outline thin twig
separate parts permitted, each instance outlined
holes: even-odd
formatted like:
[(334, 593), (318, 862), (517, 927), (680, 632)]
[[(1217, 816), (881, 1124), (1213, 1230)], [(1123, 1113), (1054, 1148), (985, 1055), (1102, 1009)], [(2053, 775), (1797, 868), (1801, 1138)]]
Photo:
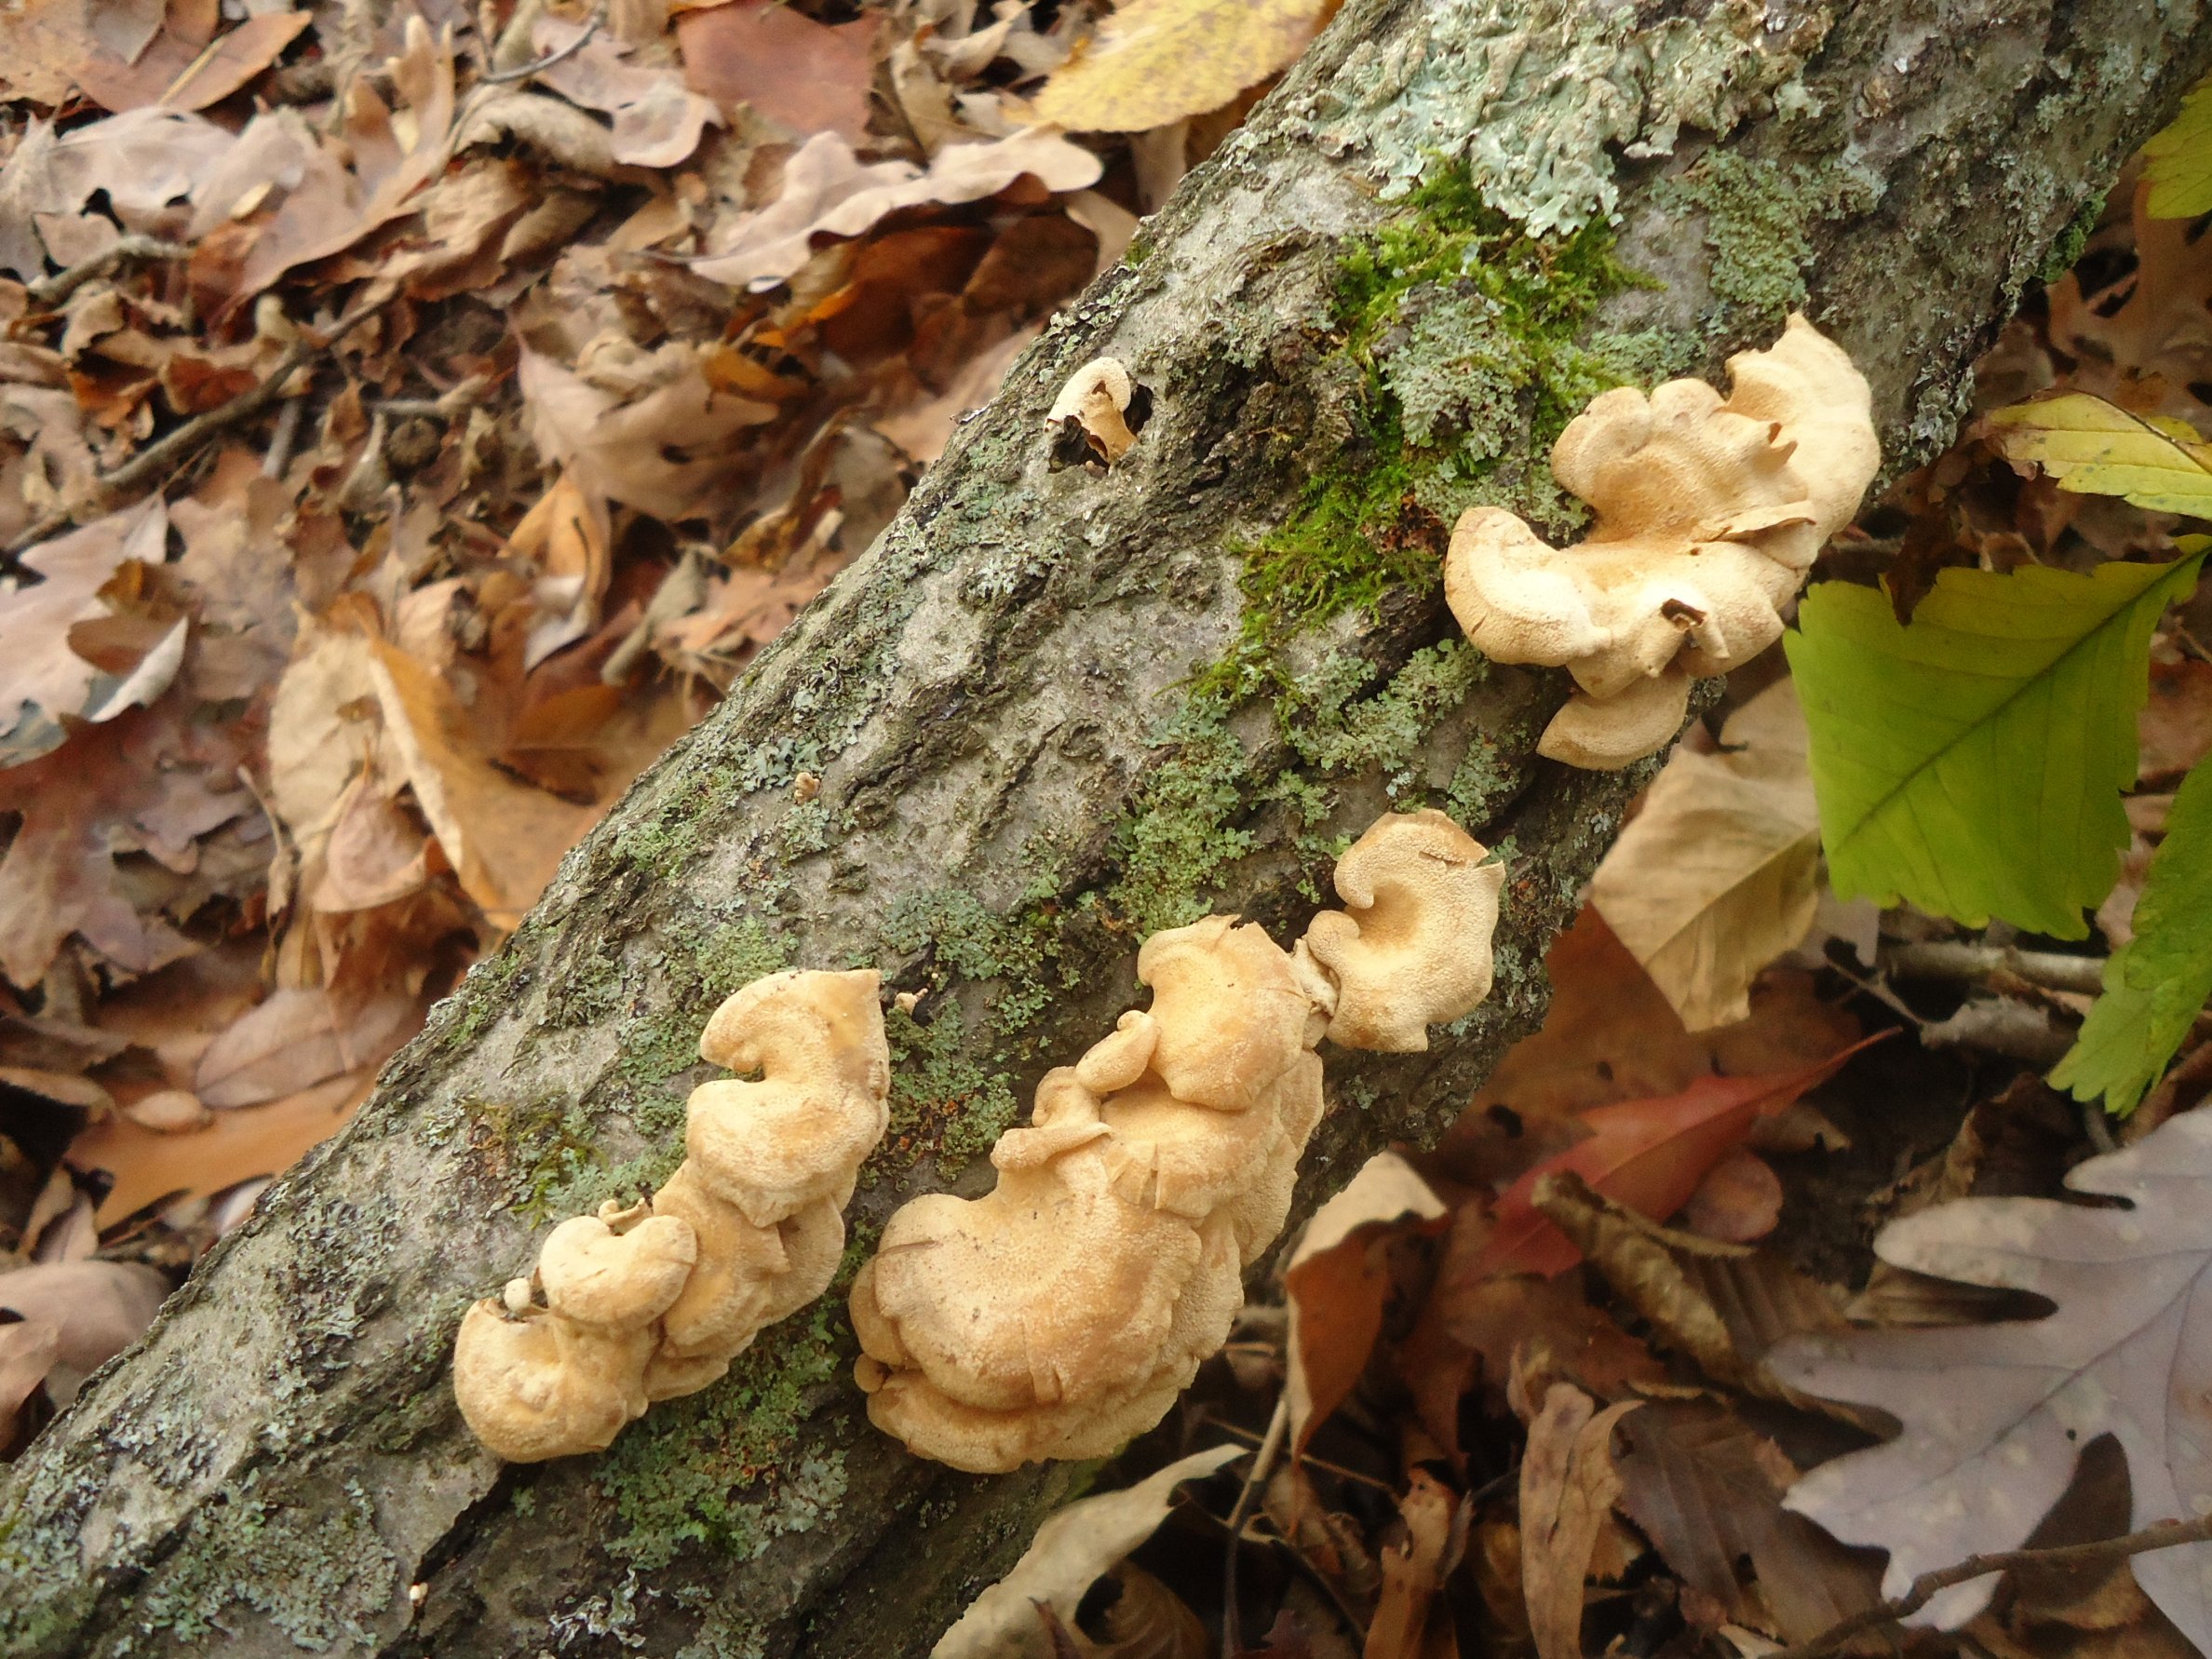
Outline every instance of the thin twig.
[(2066, 1545), (2029, 1548), (1978, 1555), (1954, 1566), (1920, 1575), (1904, 1596), (1848, 1616), (1809, 1641), (1776, 1652), (1768, 1659), (1817, 1659), (1833, 1652), (1858, 1635), (1886, 1625), (1900, 1624), (1944, 1590), (1991, 1573), (2017, 1568), (2084, 1566), (2123, 1560), (2136, 1555), (2182, 1544), (2212, 1541), (2212, 1515), (2191, 1520), (2167, 1520), (2120, 1537)]
[(1879, 965), (1885, 974), (1903, 979), (1976, 983), (2003, 973), (2039, 988), (2095, 994), (2101, 990), (2105, 958), (2056, 952), (2022, 951), (2009, 946), (1946, 941), (1895, 945), (1881, 951)]
[(580, 34), (565, 46), (541, 59), (504, 71), (486, 71), (479, 75), (479, 84), (506, 84), (524, 80), (560, 63), (580, 51), (596, 34), (600, 25), (603, 11), (595, 9)]
[(1253, 1458), (1226, 1525), (1228, 1537), (1223, 1573), (1223, 1659), (1234, 1659), (1244, 1648), (1237, 1599), (1237, 1568), (1244, 1521), (1257, 1490), (1265, 1483), (1287, 1437), (1289, 1404), (1287, 1391), (1279, 1395), (1264, 1437)]
[(293, 375), (379, 311), (389, 295), (361, 305), (326, 330), (303, 332), (266, 378), (223, 404), (192, 418), (112, 471), (97, 478), (89, 499), (78, 506), (50, 512), (0, 546), (0, 568), (17, 568), (14, 556), (78, 522), (77, 514), (89, 508), (109, 509), (122, 496), (151, 479), (174, 471), (205, 439), (252, 418), (286, 396), (284, 388)]
[[(1395, 1495), (1396, 1489), (1389, 1482), (1318, 1457), (1309, 1452), (1301, 1455), (1300, 1463)], [(1235, 1438), (1250, 1441), (1256, 1446), (1264, 1446), (1264, 1436), (1209, 1413), (1206, 1419), (1207, 1423)]]
[(61, 303), (86, 283), (105, 276), (128, 259), (169, 260), (188, 258), (191, 247), (147, 235), (128, 233), (102, 251), (63, 270), (27, 285), (26, 294), (33, 303), (43, 307)]

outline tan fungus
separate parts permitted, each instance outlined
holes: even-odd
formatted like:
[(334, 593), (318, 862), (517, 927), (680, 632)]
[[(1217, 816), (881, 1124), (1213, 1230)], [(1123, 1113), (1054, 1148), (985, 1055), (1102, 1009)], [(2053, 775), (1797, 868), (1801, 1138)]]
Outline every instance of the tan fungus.
[(1319, 1039), (1421, 1046), (1423, 1022), (1460, 1018), (1488, 991), (1502, 868), (1442, 814), (1427, 812), (1384, 817), (1339, 863), (1338, 888), (1360, 915), (1325, 917), (1292, 953), (1257, 926), (1221, 915), (1151, 937), (1139, 951), (1139, 977), (1154, 991), (1151, 1008), (1123, 1015), (1114, 1032), (1040, 1082), (1031, 1123), (1003, 1134), (992, 1153), (998, 1185), (978, 1200), (932, 1194), (897, 1210), (850, 1296), (871, 1421), (916, 1452), (972, 1472), (1005, 1472), (1031, 1460), (1102, 1457), (1157, 1423), (1227, 1334), (1243, 1299), (1243, 1276), (1283, 1229), (1301, 1154), (1324, 1109)]
[(822, 1294), (834, 1275), (845, 1242), (842, 1213), (859, 1167), (887, 1126), (888, 1054), (873, 972), (792, 972), (773, 975), (741, 989), (713, 1014), (700, 1041), (702, 1058), (761, 1077), (705, 1083), (687, 1100), (686, 1160), (651, 1201), (565, 1221), (545, 1240), (534, 1275), (467, 1311), (455, 1342), (454, 1387), (465, 1421), (490, 1450), (520, 1463), (601, 1450), (652, 1401), (695, 1392), (719, 1379), (759, 1332)]
[(1881, 462), (1868, 384), (1845, 353), (1799, 315), (1773, 347), (1730, 358), (1731, 397), (1697, 380), (1668, 381), (1649, 395), (1625, 387), (1602, 394), (1561, 433), (1551, 456), (1558, 481), (1597, 510), (1592, 533), (1571, 549), (1552, 549), (1516, 516), (1493, 506), (1470, 509), (1455, 527), (1445, 569), (1447, 601), (1472, 641), (1494, 661), (1568, 667), (1577, 687), (1539, 744), (1540, 753), (1588, 769), (1614, 769), (1664, 748), (1684, 722), (1692, 678), (1725, 674), (1781, 637), (1783, 614), (1825, 543), (1852, 519)]

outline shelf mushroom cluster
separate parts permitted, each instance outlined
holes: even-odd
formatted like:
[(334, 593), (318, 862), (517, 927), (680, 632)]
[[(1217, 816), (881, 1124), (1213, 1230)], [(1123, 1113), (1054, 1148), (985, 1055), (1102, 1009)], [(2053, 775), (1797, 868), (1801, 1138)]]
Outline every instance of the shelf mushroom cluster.
[(1318, 1040), (1394, 1052), (1426, 1048), (1426, 1025), (1463, 1016), (1488, 993), (1504, 866), (1441, 812), (1386, 816), (1340, 859), (1335, 879), (1346, 910), (1323, 913), (1288, 952), (1259, 925), (1219, 915), (1149, 937), (1137, 964), (1154, 997), (1071, 1065), (1048, 1072), (1038, 1086), (1031, 1125), (1004, 1133), (991, 1154), (999, 1182), (980, 1199), (928, 1194), (897, 1211), (851, 1291), (851, 1314), (864, 1352), (856, 1370), (873, 1422), (916, 1452), (969, 1471), (1006, 1471), (1030, 1461), (1102, 1456), (1157, 1422), (1227, 1334), (1242, 1300), (1242, 1276), (1283, 1228), (1300, 1156), (1324, 1109)]
[(531, 1462), (603, 1449), (653, 1401), (695, 1392), (719, 1379), (759, 1332), (822, 1295), (834, 1276), (845, 1244), (843, 1213), (860, 1166), (886, 1128), (889, 1059), (874, 971), (779, 973), (747, 985), (715, 1010), (699, 1041), (705, 1060), (761, 1078), (710, 1081), (687, 1099), (685, 1161), (650, 1200), (562, 1221), (544, 1242), (534, 1274), (469, 1309), (456, 1337), (453, 1386), (466, 1423), (488, 1448), (509, 1462)]
[(1785, 627), (1781, 610), (1798, 591), (1825, 542), (1851, 520), (1881, 462), (1868, 384), (1844, 352), (1799, 315), (1773, 347), (1731, 357), (1729, 398), (1699, 380), (1672, 380), (1647, 396), (1630, 387), (1606, 392), (1565, 427), (1551, 454), (1557, 480), (1596, 509), (1595, 528), (1574, 547), (1553, 549), (1515, 515), (1495, 507), (1472, 508), (1456, 524), (1446, 560), (1446, 600), (1474, 644), (1494, 661), (1567, 667), (1577, 687), (1540, 739), (1539, 753), (1585, 768), (1616, 769), (1663, 748), (1683, 725), (1692, 678), (1724, 674), (1778, 640)]

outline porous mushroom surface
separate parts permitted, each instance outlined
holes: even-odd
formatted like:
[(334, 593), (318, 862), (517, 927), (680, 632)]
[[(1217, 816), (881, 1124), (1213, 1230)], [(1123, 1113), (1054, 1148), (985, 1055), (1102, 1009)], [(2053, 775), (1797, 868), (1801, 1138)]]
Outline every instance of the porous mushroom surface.
[(1384, 1052), (1425, 1051), (1428, 1025), (1457, 1018), (1487, 997), (1493, 969), (1489, 952), (1466, 948), (1471, 934), (1487, 938), (1494, 929), (1505, 873), (1503, 862), (1486, 862), (1487, 852), (1442, 812), (1425, 810), (1384, 820), (1363, 835), (1337, 862), (1334, 883), (1348, 909), (1317, 915), (1305, 935), (1304, 946), (1338, 986), (1338, 1000), (1326, 1034), (1342, 1045)]
[(718, 1380), (761, 1330), (821, 1295), (834, 1275), (845, 1243), (842, 1214), (860, 1165), (886, 1127), (889, 1060), (874, 972), (800, 971), (776, 974), (745, 987), (719, 1006), (700, 1040), (702, 1059), (762, 1076), (704, 1083), (687, 1099), (686, 1160), (651, 1200), (563, 1221), (545, 1240), (534, 1274), (467, 1310), (455, 1341), (454, 1388), (465, 1419), (484, 1445), (507, 1461), (531, 1462), (603, 1449), (654, 1401), (696, 1391)]
[(1314, 924), (1336, 944), (1286, 951), (1260, 926), (1221, 915), (1152, 936), (1140, 948), (1137, 970), (1154, 996), (1075, 1061), (1041, 1080), (1031, 1123), (1004, 1133), (991, 1156), (1000, 1180), (982, 1198), (928, 1195), (897, 1210), (851, 1291), (851, 1313), (864, 1352), (856, 1369), (874, 1423), (916, 1452), (972, 1472), (1004, 1472), (1033, 1460), (1103, 1457), (1158, 1422), (1227, 1334), (1243, 1299), (1243, 1275), (1279, 1234), (1289, 1209), (1299, 1157), (1324, 1112), (1322, 1035), (1360, 1046), (1372, 1035), (1411, 1047), (1423, 1021), (1460, 1018), (1487, 993), (1503, 866), (1441, 813), (1385, 816), (1339, 863), (1338, 888), (1361, 915), (1329, 912)]
[(1844, 352), (1801, 316), (1792, 316), (1774, 346), (1730, 358), (1730, 397), (1697, 380), (1668, 381), (1648, 395), (1627, 387), (1603, 393), (1566, 427), (1550, 457), (1558, 481), (1596, 509), (1591, 533), (1571, 548), (1552, 548), (1517, 516), (1493, 506), (1470, 509), (1454, 528), (1445, 569), (1447, 602), (1475, 645), (1495, 661), (1567, 667), (1576, 688), (1540, 740), (1539, 752), (1577, 766), (1612, 770), (1662, 749), (1682, 726), (1692, 679), (1726, 673), (1781, 637), (1784, 608), (1799, 589), (1823, 545), (1853, 517), (1881, 462), (1868, 384)]

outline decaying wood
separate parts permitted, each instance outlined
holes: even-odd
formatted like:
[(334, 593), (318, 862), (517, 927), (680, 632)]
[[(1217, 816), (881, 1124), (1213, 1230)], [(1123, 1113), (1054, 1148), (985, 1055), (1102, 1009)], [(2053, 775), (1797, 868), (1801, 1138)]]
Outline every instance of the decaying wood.
[[(1296, 932), (1329, 844), (1411, 789), (1435, 798), (1479, 742), (1475, 832), (1514, 857), (1496, 996), (1424, 1057), (1330, 1057), (1332, 1112), (1309, 1154), (1302, 1211), (1384, 1140), (1429, 1138), (1544, 1001), (1539, 961), (1640, 777), (1573, 773), (1529, 756), (1562, 680), (1500, 668), (1423, 725), (1421, 760), (1329, 771), (1288, 750), (1262, 697), (1230, 720), (1238, 749), (1160, 730), (1237, 635), (1241, 551), (1289, 518), (1311, 477), (1363, 462), (1329, 298), (1347, 250), (1409, 206), (1383, 187), (1471, 145), (1477, 170), (1526, 212), (1614, 173), (1622, 257), (1658, 280), (1610, 300), (1595, 329), (1694, 337), (1704, 367), (1770, 336), (1795, 298), (1868, 370), (1894, 463), (1944, 441), (1966, 400), (1968, 367), (2084, 206), (2212, 60), (2212, 24), (2199, 8), (2122, 0), (1694, 4), (1678, 0), (1353, 0), (1302, 65), (1020, 365), (884, 534), (573, 857), (504, 954), (479, 967), (389, 1071), (355, 1126), (289, 1176), (204, 1263), (141, 1346), (101, 1376), (0, 1487), (0, 1651), (11, 1654), (869, 1654), (921, 1653), (1071, 1485), (1063, 1469), (968, 1479), (912, 1462), (864, 1423), (839, 1309), (789, 1322), (709, 1395), (658, 1408), (607, 1456), (506, 1471), (472, 1444), (453, 1409), (445, 1363), (460, 1310), (527, 1261), (552, 1208), (640, 1178), (700, 1071), (687, 1053), (712, 1002), (768, 965), (881, 964), (894, 988), (929, 993), (901, 1038), (905, 1115), (854, 1213), (864, 1233), (913, 1192), (949, 1183), (942, 1148), (988, 1144), (991, 1119), (1135, 999), (1133, 866), (1207, 901)], [(1139, 444), (1111, 470), (1051, 467), (1044, 411), (1076, 364), (1118, 357), (1153, 398)], [(1414, 653), (1451, 634), (1434, 595), (1406, 592), (1288, 648), (1284, 675), (1313, 676), (1332, 649), (1363, 659), (1375, 706)], [(1301, 848), (1277, 784), (1286, 776), (1317, 791)], [(1531, 457), (1526, 422), (1504, 452)]]

